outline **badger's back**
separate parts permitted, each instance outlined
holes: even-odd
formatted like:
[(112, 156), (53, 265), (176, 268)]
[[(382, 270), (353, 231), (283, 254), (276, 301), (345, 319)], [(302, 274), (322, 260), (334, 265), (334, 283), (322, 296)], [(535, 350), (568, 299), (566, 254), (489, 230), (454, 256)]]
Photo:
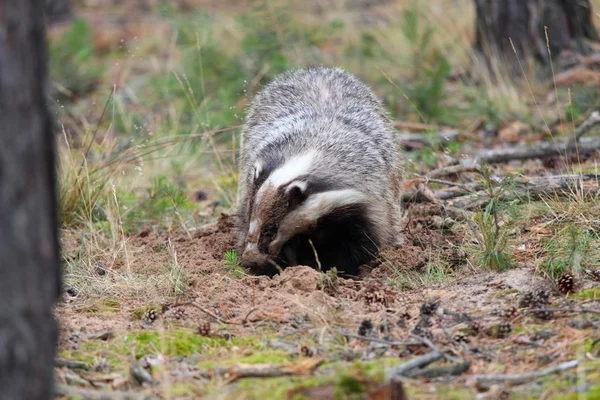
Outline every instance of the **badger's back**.
[[(394, 137), (393, 128), (381, 104), (369, 89), (355, 77), (339, 69), (311, 68), (289, 72), (280, 76), (267, 85), (256, 97), (249, 110), (243, 134), (239, 191), (240, 206), (238, 212), (239, 245), (241, 251), (248, 250), (251, 220), (262, 221), (261, 230), (269, 218), (301, 226), (301, 222), (295, 221), (288, 203), (280, 198), (288, 196), (289, 187), (283, 192), (279, 186), (299, 181), (303, 201), (317, 194), (336, 204), (313, 218), (311, 229), (320, 224), (318, 235), (311, 241), (326, 238), (327, 245), (331, 247), (332, 236), (343, 237), (345, 232), (340, 232), (339, 227), (350, 218), (370, 236), (365, 239), (376, 245), (393, 242), (398, 235), (400, 189), (402, 173), (402, 163), (398, 144)], [(297, 229), (286, 236), (289, 242), (310, 239), (310, 234)], [(274, 221), (269, 221), (271, 233), (287, 229)], [(342, 247), (347, 251), (354, 239), (348, 237)], [(257, 250), (262, 256), (268, 252), (263, 243), (262, 249)], [(257, 196), (265, 204), (257, 204)], [(356, 242), (359, 247), (367, 244)], [(260, 212), (266, 215), (258, 219)], [(349, 249), (351, 253), (361, 249)]]

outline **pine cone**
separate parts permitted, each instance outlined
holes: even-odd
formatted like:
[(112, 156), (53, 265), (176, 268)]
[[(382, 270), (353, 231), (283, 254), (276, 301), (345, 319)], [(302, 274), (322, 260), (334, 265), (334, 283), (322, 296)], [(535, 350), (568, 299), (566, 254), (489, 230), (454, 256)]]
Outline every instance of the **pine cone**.
[(180, 320), (184, 320), (186, 317), (186, 313), (185, 309), (181, 308), (176, 308), (178, 309), (175, 309), (173, 314), (176, 319)]
[(158, 312), (156, 309), (152, 308), (150, 309), (149, 309), (144, 313), (142, 317), (143, 321), (147, 322), (148, 323), (153, 323), (158, 317)]
[(300, 351), (301, 356), (306, 357), (313, 357), (315, 354), (315, 350), (305, 345), (301, 345), (299, 353)]
[(202, 336), (203, 336), (207, 337), (211, 335), (211, 326), (210, 322), (203, 322), (199, 324), (198, 329), (198, 333)]
[(525, 292), (519, 302), (519, 307), (522, 308), (527, 308), (531, 306), (534, 301), (534, 294), (531, 292)]
[(550, 304), (550, 301), (551, 295), (550, 291), (543, 289), (538, 289), (534, 294), (534, 305), (537, 307), (546, 305)]
[(364, 299), (367, 305), (375, 304), (382, 304), (386, 306), (387, 308), (388, 303), (386, 295), (384, 291), (379, 290), (376, 290), (372, 291), (365, 292)]
[(434, 301), (430, 301), (432, 302), (425, 302), (421, 305), (420, 310), (421, 315), (432, 315), (437, 309), (439, 304)]
[(539, 310), (533, 312), (534, 317), (543, 320), (548, 320), (552, 319), (553, 315), (553, 312), (548, 310)]
[(486, 334), (487, 332), (487, 335), (493, 338), (505, 338), (511, 333), (512, 329), (512, 327), (510, 323), (506, 322), (494, 325), (487, 329)]
[(595, 268), (591, 269), (586, 269), (584, 270), (589, 277), (593, 280), (598, 281), (600, 281), (600, 268)]
[(358, 331), (358, 335), (361, 336), (368, 336), (372, 333), (373, 329), (373, 325), (371, 321), (367, 319), (366, 320), (362, 320), (359, 326)]
[(573, 293), (574, 291), (574, 285), (575, 281), (573, 276), (571, 273), (567, 272), (563, 273), (561, 277), (559, 278), (557, 283), (558, 289), (561, 294), (566, 294)]
[(454, 334), (453, 339), (457, 342), (468, 342), (468, 336), (466, 333), (459, 331)]
[(475, 335), (479, 333), (482, 329), (483, 326), (482, 325), (479, 321), (472, 321), (470, 325), (470, 328), (471, 332)]
[(517, 308), (513, 306), (510, 307), (506, 309), (501, 312), (501, 316), (508, 319), (512, 318), (516, 316), (518, 312)]

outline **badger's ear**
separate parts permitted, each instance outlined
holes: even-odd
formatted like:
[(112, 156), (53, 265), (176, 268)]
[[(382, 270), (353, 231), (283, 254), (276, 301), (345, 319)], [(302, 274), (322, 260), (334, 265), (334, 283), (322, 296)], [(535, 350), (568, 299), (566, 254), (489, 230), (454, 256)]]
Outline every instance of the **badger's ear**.
[(288, 201), (289, 207), (293, 207), (301, 203), (306, 199), (307, 195), (306, 190), (307, 192), (307, 182), (303, 181), (294, 181), (287, 185), (285, 190), (288, 195)]

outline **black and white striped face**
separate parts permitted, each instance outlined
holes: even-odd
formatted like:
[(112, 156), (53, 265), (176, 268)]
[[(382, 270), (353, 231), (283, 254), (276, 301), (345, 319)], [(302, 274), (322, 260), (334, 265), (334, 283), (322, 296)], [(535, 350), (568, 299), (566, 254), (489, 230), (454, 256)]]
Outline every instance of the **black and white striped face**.
[(255, 164), (254, 173), (255, 192), (251, 206), (249, 225), (243, 254), (241, 258), (244, 263), (255, 263), (264, 264), (270, 259), (278, 257), (284, 246), (292, 237), (309, 231), (314, 228), (319, 218), (330, 213), (337, 208), (354, 204), (368, 204), (367, 196), (354, 189), (341, 187), (334, 181), (319, 177), (314, 172), (315, 159), (320, 155), (314, 150), (290, 158), (275, 168), (268, 168), (259, 161)]

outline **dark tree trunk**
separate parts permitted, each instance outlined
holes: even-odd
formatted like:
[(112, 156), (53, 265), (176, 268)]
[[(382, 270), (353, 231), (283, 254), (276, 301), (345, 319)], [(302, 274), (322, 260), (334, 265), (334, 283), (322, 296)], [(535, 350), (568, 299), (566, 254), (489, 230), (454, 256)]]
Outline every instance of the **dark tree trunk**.
[(70, 4), (69, 0), (43, 0), (44, 6), (44, 11), (46, 18), (47, 23), (50, 24), (61, 22), (68, 19), (72, 16), (71, 11)]
[(0, 5), (0, 399), (52, 399), (53, 367), (57, 337), (57, 325), (53, 317), (52, 308), (60, 292), (60, 274), (57, 232), (57, 211), (54, 151), (54, 141), (46, 98), (47, 62), (43, 7), (43, 0), (1, 0)]
[(599, 42), (599, 37), (592, 20), (592, 12), (590, 0), (475, 0), (476, 13), (475, 30), (476, 34), (474, 46), (475, 51), (490, 67), (495, 59), (499, 59), (510, 67), (518, 67), (517, 55), (522, 64), (534, 59), (546, 64), (549, 62), (548, 44), (555, 61), (565, 50), (584, 55), (592, 52), (589, 42)]

